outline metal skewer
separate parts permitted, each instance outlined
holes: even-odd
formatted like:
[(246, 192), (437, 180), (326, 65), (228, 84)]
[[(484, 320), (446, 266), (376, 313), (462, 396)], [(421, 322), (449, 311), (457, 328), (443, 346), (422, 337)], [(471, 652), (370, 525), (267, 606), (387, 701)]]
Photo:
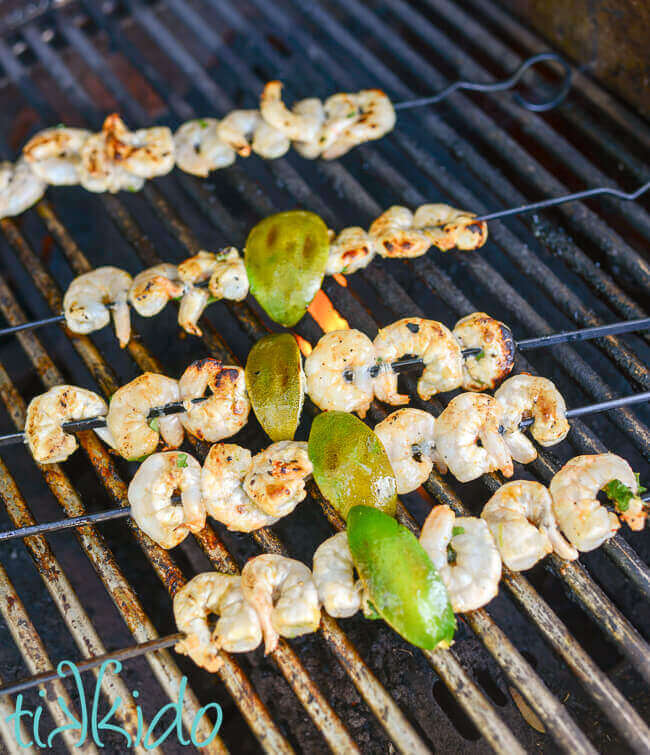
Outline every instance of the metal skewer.
[(606, 187), (595, 188), (576, 193), (563, 195), (558, 197), (489, 213), (473, 218), (474, 222), (493, 220), (505, 217), (521, 214), (562, 204), (568, 202), (584, 199), (599, 195), (609, 195), (624, 200), (633, 201), (650, 189), (650, 180), (633, 192), (627, 193), (620, 190)]
[(542, 112), (554, 108), (564, 100), (571, 86), (572, 73), (569, 64), (556, 53), (546, 52), (532, 56), (525, 60), (517, 70), (509, 77), (500, 81), (488, 83), (478, 83), (461, 80), (453, 83), (437, 94), (394, 104), (394, 110), (400, 110), (409, 109), (438, 103), (457, 91), (462, 89), (483, 92), (498, 92), (507, 90), (516, 85), (528, 69), (540, 62), (551, 61), (559, 63), (564, 70), (564, 75), (556, 93), (552, 98), (539, 102), (534, 102), (527, 100), (518, 93), (515, 93), (514, 98), (519, 105), (531, 111)]
[[(172, 646), (185, 637), (184, 633), (174, 633), (118, 650), (76, 661), (75, 666), (80, 673), (100, 667), (104, 662), (114, 660), (123, 661), (140, 656), (146, 653), (161, 650)], [(55, 670), (42, 672), (26, 679), (5, 684), (0, 686), (0, 695), (13, 695), (46, 683), (71, 676), (74, 672), (70, 669), (61, 669), (60, 674)]]
[[(37, 535), (47, 534), (67, 529), (114, 519), (124, 518), (130, 515), (131, 507), (123, 507), (115, 509), (52, 522), (34, 525), (8, 531), (0, 532), (0, 542)], [(566, 412), (566, 417), (571, 418), (650, 401), (650, 391), (640, 393), (572, 409)], [(534, 418), (526, 418), (520, 422), (519, 429), (523, 431), (534, 423)], [(650, 500), (650, 493), (641, 498), (645, 501)], [(3, 687), (0, 687), (0, 695), (2, 692)]]

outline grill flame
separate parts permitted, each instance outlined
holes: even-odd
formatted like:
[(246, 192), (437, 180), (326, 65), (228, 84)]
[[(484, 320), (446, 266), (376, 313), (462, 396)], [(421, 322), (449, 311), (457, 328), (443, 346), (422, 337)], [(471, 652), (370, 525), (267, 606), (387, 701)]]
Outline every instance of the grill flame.
[(308, 311), (324, 332), (329, 332), (334, 330), (347, 329), (350, 327), (348, 321), (339, 314), (328, 297), (321, 289), (317, 293), (308, 308)]

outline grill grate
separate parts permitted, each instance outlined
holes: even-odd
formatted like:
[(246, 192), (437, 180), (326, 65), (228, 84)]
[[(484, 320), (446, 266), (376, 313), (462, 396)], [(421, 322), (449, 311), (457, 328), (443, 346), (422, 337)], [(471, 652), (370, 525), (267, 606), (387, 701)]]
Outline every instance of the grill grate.
[[(166, 650), (145, 654), (157, 693), (175, 699), (184, 669), (194, 688), (183, 717), (187, 726), (204, 700), (234, 700), (225, 718), (244, 722), (266, 750), (384, 750), (391, 740), (403, 752), (492, 748), (510, 753), (548, 743), (570, 752), (589, 752), (617, 743), (642, 752), (650, 747), (642, 698), (640, 713), (628, 701), (650, 677), (650, 653), (635, 626), (643, 626), (650, 581), (646, 564), (620, 535), (598, 552), (570, 565), (552, 557), (525, 577), (505, 571), (503, 594), (488, 608), (466, 616), (453, 650), (418, 655), (383, 627), (325, 618), (318, 637), (282, 644), (272, 658), (276, 671), (260, 658), (225, 657), (220, 698), (202, 674)], [(61, 310), (61, 292), (71, 277), (108, 258), (131, 270), (230, 242), (241, 245), (246, 229), (263, 215), (299, 204), (315, 210), (331, 225), (365, 224), (390, 203), (416, 204), (442, 196), (479, 212), (594, 185), (631, 185), (648, 178), (641, 156), (650, 139), (648, 127), (581, 74), (570, 103), (543, 117), (519, 109), (505, 97), (488, 100), (456, 93), (439, 111), (403, 113), (394, 134), (333, 164), (289, 158), (269, 163), (253, 160), (218, 173), (205, 183), (178, 172), (147, 186), (141, 196), (91, 197), (76, 189), (55, 191), (22, 219), (2, 221), (4, 275), (0, 282), (0, 310), (9, 325)], [(185, 118), (253, 105), (264, 80), (282, 78), (290, 98), (379, 85), (395, 98), (426, 94), (460, 75), (479, 80), (503, 75), (541, 47), (539, 41), (491, 3), (424, 0), (416, 8), (397, 0), (366, 4), (351, 0), (320, 3), (206, 0), (148, 3), (133, 0), (120, 4), (73, 3), (24, 24), (0, 44), (0, 63), (5, 75), (2, 132), (15, 148), (25, 137), (10, 126), (31, 130), (62, 121), (99, 127), (103, 113), (118, 107), (132, 127), (156, 120), (174, 125)], [(509, 322), (518, 337), (645, 315), (641, 304), (650, 289), (649, 264), (634, 250), (650, 237), (650, 219), (643, 206), (603, 199), (491, 225), (491, 241), (480, 254), (431, 256), (408, 263), (374, 264), (342, 285), (328, 278), (323, 290), (339, 315), (370, 335), (394, 317), (426, 315), (449, 323), (479, 307)], [(173, 631), (169, 597), (196, 571), (209, 566), (232, 573), (255, 551), (287, 552), (306, 560), (332, 527), (306, 502), (291, 521), (244, 538), (210, 528), (169, 555), (129, 523), (78, 528), (81, 562), (92, 566), (117, 611), (124, 647)], [(16, 429), (22, 429), (26, 397), (63, 380), (88, 385), (88, 372), (106, 396), (141, 369), (171, 373), (206, 351), (229, 362), (240, 362), (268, 325), (255, 304), (216, 304), (208, 314), (203, 342), (177, 341), (171, 311), (163, 323), (142, 322), (141, 332), (124, 354), (101, 332), (92, 339), (52, 334), (47, 352), (35, 333), (19, 334), (0, 364), (0, 396)], [(649, 387), (647, 337), (611, 337), (589, 345), (556, 347), (516, 366), (552, 376), (572, 406)], [(51, 512), (52, 495), (69, 517), (86, 514), (85, 500), (127, 506), (126, 485), (132, 470), (113, 459), (92, 433), (81, 433), (79, 439), (88, 459), (40, 469), (46, 485), (33, 507)], [(80, 585), (42, 536), (24, 541), (81, 657), (96, 656), (119, 643), (94, 625), (77, 594)], [(614, 449), (641, 469), (650, 447), (644, 411), (623, 409), (573, 425), (570, 455)], [(30, 673), (48, 670), (62, 652), (17, 596), (15, 569), (0, 569), (0, 610)], [(29, 471), (19, 448), (0, 467), (0, 490), (11, 526), (28, 526), (40, 518), (25, 502)], [(433, 474), (423, 495), (475, 513), (501, 480), (493, 474), (464, 489)], [(256, 749), (245, 729), (226, 724), (211, 751)], [(544, 737), (528, 726), (503, 690), (516, 688), (547, 730)], [(421, 495), (410, 495), (399, 509), (403, 523), (413, 527), (428, 506)], [(295, 330), (313, 344), (328, 323), (315, 308)], [(546, 483), (562, 460), (546, 452), (526, 471)], [(260, 430), (250, 423), (241, 442), (253, 448), (264, 444)], [(582, 136), (599, 150), (591, 157), (576, 146)], [(128, 700), (128, 690), (104, 685), (105, 698), (118, 693)], [(442, 402), (413, 402), (438, 414)], [(648, 547), (642, 536), (629, 536), (636, 549)], [(51, 538), (52, 547), (70, 540), (65, 533)], [(380, 407), (372, 407), (371, 420), (383, 417)], [(330, 525), (341, 525), (323, 504)], [(25, 374), (34, 368), (42, 386)], [(103, 484), (99, 493), (90, 467)], [(594, 167), (602, 159), (608, 175)]]

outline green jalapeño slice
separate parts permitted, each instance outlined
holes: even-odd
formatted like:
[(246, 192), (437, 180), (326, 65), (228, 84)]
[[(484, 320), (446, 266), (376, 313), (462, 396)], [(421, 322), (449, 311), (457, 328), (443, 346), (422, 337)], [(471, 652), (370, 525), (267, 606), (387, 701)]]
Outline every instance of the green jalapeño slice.
[(256, 343), (251, 350), (245, 368), (246, 387), (253, 410), (259, 422), (272, 441), (292, 440), (298, 426), (304, 398), (304, 378), (300, 352), (294, 337), (288, 333), (267, 335)]
[(429, 650), (439, 647), (448, 647), (452, 642), (456, 626), (456, 622), (445, 587), (429, 556), (412, 533), (393, 518), (376, 509), (365, 506), (355, 506), (350, 510), (347, 521), (348, 542), (354, 563), (370, 602), (379, 615), (405, 639), (414, 645)]
[(374, 507), (394, 517), (396, 506), (396, 481), (388, 457), (379, 439), (366, 424), (352, 414), (330, 410), (317, 416), (313, 422), (309, 438), (308, 452), (314, 468), (313, 474), (320, 491), (345, 520), (350, 508), (359, 504)]
[(245, 249), (245, 264), (252, 294), (271, 318), (286, 327), (291, 327), (301, 319), (321, 285), (329, 251), (329, 239), (326, 225), (318, 215), (305, 211), (290, 211), (269, 216), (253, 227), (247, 239)]

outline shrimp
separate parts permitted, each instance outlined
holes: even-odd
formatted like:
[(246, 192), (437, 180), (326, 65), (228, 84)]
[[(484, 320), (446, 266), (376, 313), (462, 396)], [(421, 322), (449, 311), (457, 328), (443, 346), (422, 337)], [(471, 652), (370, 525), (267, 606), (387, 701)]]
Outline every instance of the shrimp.
[(59, 385), (36, 397), (28, 404), (24, 430), (25, 438), (34, 459), (40, 463), (55, 463), (64, 461), (77, 449), (78, 443), (74, 434), (66, 432), (62, 426), (65, 422), (105, 415), (108, 408), (105, 401), (94, 392), (71, 385)]
[(316, 550), (313, 557), (313, 579), (317, 589), (319, 598), (329, 616), (337, 618), (345, 618), (354, 615), (361, 608), (361, 592), (359, 583), (354, 580), (354, 566), (348, 543), (347, 531), (343, 531), (325, 540)]
[(79, 183), (80, 150), (91, 132), (85, 129), (62, 127), (55, 127), (41, 131), (31, 138), (23, 149), (23, 156), (30, 165), (35, 174), (50, 185), (74, 185)]
[(209, 283), (210, 294), (216, 299), (226, 299), (234, 301), (241, 301), (245, 299), (249, 290), (249, 283), (244, 262), (235, 247), (226, 247), (215, 255), (216, 260)]
[[(173, 602), (174, 617), (178, 630), (185, 633), (185, 637), (175, 645), (175, 650), (192, 658), (195, 663), (211, 672), (218, 671), (223, 662), (218, 655), (221, 648), (227, 652), (248, 652), (257, 648), (262, 639), (261, 625), (254, 609), (245, 599), (241, 587), (241, 577), (214, 572), (206, 572), (195, 576), (176, 593)], [(214, 614), (220, 617), (212, 630), (207, 619)]]
[(489, 603), (497, 594), (502, 571), (501, 558), (485, 520), (474, 517), (459, 517), (446, 505), (440, 505), (433, 508), (424, 523), (419, 540), (435, 566), (446, 588), (453, 611), (463, 613), (477, 609)]
[(296, 560), (273, 554), (264, 554), (248, 560), (242, 571), (241, 582), (244, 596), (256, 611), (261, 625), (265, 643), (265, 654), (273, 652), (277, 647), (279, 636), (291, 638), (316, 631), (320, 623), (320, 603), (317, 590), (308, 567)]
[(336, 410), (357, 413), (360, 417), (364, 417), (374, 397), (373, 379), (370, 372), (376, 363), (375, 349), (369, 338), (357, 329), (332, 331), (321, 337), (313, 350), (305, 359), (306, 390), (312, 401), (322, 410)]
[(434, 434), (435, 418), (427, 412), (410, 407), (393, 412), (375, 426), (374, 431), (385, 449), (397, 481), (397, 494), (405, 494), (414, 491), (427, 480), (431, 472), (434, 460), (440, 462), (435, 450)]
[(510, 329), (503, 323), (482, 312), (474, 312), (458, 321), (452, 332), (463, 350), (471, 348), (480, 348), (481, 352), (477, 355), (464, 357), (463, 374), (463, 389), (470, 391), (493, 390), (511, 373), (514, 366), (516, 345)]
[(218, 136), (219, 120), (212, 118), (205, 118), (188, 121), (180, 126), (174, 135), (175, 158), (176, 164), (183, 171), (202, 177), (207, 177), (211, 171), (226, 167), (232, 164), (236, 158), (235, 150)]
[(297, 116), (319, 124), (319, 128), (315, 137), (310, 140), (306, 140), (302, 136), (300, 140), (293, 141), (293, 146), (298, 153), (305, 158), (310, 159), (314, 159), (318, 157), (322, 151), (325, 139), (323, 135), (322, 127), (326, 117), (326, 112), (320, 99), (316, 98), (306, 98), (294, 104), (292, 111)]
[(146, 269), (136, 275), (130, 288), (128, 296), (129, 302), (140, 316), (151, 317), (159, 313), (166, 305), (169, 300), (181, 297), (185, 290), (185, 285), (179, 277), (176, 264), (162, 263)]
[(639, 484), (630, 466), (623, 458), (611, 453), (577, 456), (564, 465), (552, 478), (549, 489), (553, 502), (553, 510), (562, 532), (579, 551), (591, 551), (613, 536), (620, 526), (617, 516), (597, 501), (597, 493), (611, 483), (627, 488), (628, 494), (623, 504), (617, 503), (617, 514), (634, 530), (640, 530), (644, 527), (646, 515), (644, 504), (639, 495)]
[(286, 153), (290, 147), (290, 141), (288, 137), (264, 120), (258, 110), (234, 110), (225, 117), (219, 124), (217, 131), (219, 138), (224, 142), (229, 145), (242, 157), (248, 157), (252, 150), (265, 159), (277, 159)]
[(32, 169), (28, 162), (22, 157), (15, 164), (7, 161), (0, 162), (0, 218), (11, 217), (18, 215), (41, 199), (48, 185)]
[(407, 355), (420, 357), (424, 364), (424, 371), (417, 384), (418, 395), (425, 400), (440, 392), (449, 391), (459, 387), (462, 381), (462, 356), (460, 347), (448, 329), (442, 324), (436, 321), (419, 318), (404, 318), (380, 330), (374, 341), (375, 352), (380, 363), (380, 370), (375, 380), (375, 391), (377, 398), (390, 404), (397, 405), (408, 403), (410, 397), (398, 393), (398, 376), (392, 368), (392, 362)]
[(436, 420), (434, 429), (435, 447), (453, 475), (461, 482), (466, 482), (476, 479), (481, 475), (499, 469), (507, 478), (513, 475), (513, 466), (510, 452), (500, 432), (503, 419), (503, 410), (499, 402), (488, 394), (462, 393), (451, 401)]
[(201, 480), (203, 500), (209, 515), (227, 527), (230, 531), (249, 532), (275, 524), (281, 518), (270, 516), (257, 507), (243, 489), (243, 482), (252, 465), (252, 456), (249, 450), (234, 444), (218, 443), (212, 446), (204, 462)]
[(274, 443), (253, 457), (251, 467), (243, 481), (243, 490), (262, 511), (271, 516), (280, 517), (290, 513), (306, 496), (305, 484), (307, 479), (313, 472), (313, 466), (308, 455), (306, 442), (287, 440)]
[(114, 193), (123, 189), (137, 191), (142, 188), (145, 179), (168, 173), (174, 167), (174, 145), (171, 131), (165, 127), (158, 127), (130, 132), (120, 117), (115, 113), (106, 117), (101, 131), (87, 138), (80, 150), (79, 180), (83, 187), (92, 192), (102, 192), (107, 191)]
[(417, 209), (413, 217), (413, 226), (423, 232), (434, 246), (441, 251), (447, 251), (454, 248), (461, 250), (474, 250), (481, 247), (486, 243), (488, 234), (486, 221), (475, 221), (476, 214), (457, 209), (445, 204), (424, 204)]
[(339, 273), (349, 274), (366, 267), (371, 262), (375, 255), (375, 245), (366, 231), (360, 227), (347, 227), (336, 236), (331, 230), (329, 254), (325, 270), (326, 275), (333, 275)]
[[(180, 396), (187, 407), (187, 412), (179, 417), (186, 431), (202, 440), (213, 443), (236, 434), (247, 422), (250, 406), (246, 391), (244, 370), (238, 367), (224, 365), (218, 360), (210, 357), (193, 362), (185, 371), (179, 381)], [(203, 396), (209, 387), (211, 394), (203, 403), (193, 405), (190, 400)]]
[(111, 308), (117, 338), (122, 349), (126, 346), (130, 338), (130, 315), (127, 297), (133, 281), (130, 275), (117, 267), (103, 266), (75, 278), (66, 291), (63, 301), (63, 308), (67, 326), (72, 332), (86, 334), (102, 328), (108, 324), (111, 314), (109, 307)]
[(106, 421), (116, 449), (124, 458), (133, 460), (150, 454), (155, 451), (161, 435), (168, 447), (175, 448), (181, 445), (184, 436), (183, 427), (178, 415), (161, 416), (150, 420), (148, 416), (152, 409), (180, 400), (180, 393), (177, 381), (165, 376), (149, 372), (145, 372), (116, 391), (111, 398)]
[(507, 483), (499, 488), (485, 505), (480, 517), (486, 522), (495, 541), (504, 564), (513, 571), (523, 571), (531, 568), (540, 560), (553, 551), (566, 560), (575, 560), (579, 554), (563, 537), (558, 527), (552, 507), (552, 499), (546, 487), (534, 481), (520, 480)]
[(199, 336), (203, 334), (197, 323), (210, 301), (210, 294), (208, 288), (200, 288), (195, 285), (209, 280), (214, 271), (216, 263), (216, 256), (212, 253), (202, 250), (195, 255), (185, 260), (178, 265), (178, 275), (186, 286), (185, 292), (181, 300), (178, 317), (178, 324), (187, 332)]
[(303, 106), (298, 112), (290, 111), (284, 104), (281, 97), (283, 85), (280, 81), (270, 81), (265, 86), (260, 101), (260, 108), (261, 116), (267, 123), (293, 141), (310, 142), (316, 138), (321, 126), (323, 118), (319, 113), (311, 111), (310, 107)]
[(393, 129), (396, 118), (394, 109), (390, 100), (383, 91), (375, 88), (354, 93), (344, 93), (339, 95), (336, 105), (328, 100), (325, 104), (325, 110), (330, 120), (340, 120), (341, 104), (347, 106), (345, 127), (339, 133), (339, 126), (332, 127), (332, 123), (323, 125), (324, 132), (335, 135), (333, 141), (331, 135), (325, 140), (329, 143), (323, 148), (322, 157), (327, 160), (340, 157), (359, 144), (380, 138)]
[(432, 244), (426, 232), (413, 227), (413, 215), (409, 209), (405, 207), (394, 205), (378, 217), (370, 226), (369, 234), (375, 245), (376, 251), (381, 257), (398, 258), (412, 258), (424, 255)]
[[(167, 549), (173, 548), (185, 539), (189, 532), (198, 532), (205, 526), (206, 512), (201, 493), (201, 467), (198, 461), (189, 454), (173, 451), (152, 454), (140, 466), (128, 487), (128, 499), (131, 506), (131, 515), (138, 526), (161, 547)], [(177, 505), (172, 499), (176, 491), (180, 492), (181, 504)]]
[(570, 429), (566, 416), (566, 406), (563, 398), (550, 379), (524, 374), (520, 374), (507, 379), (494, 394), (495, 399), (502, 405), (504, 412), (502, 424), (504, 428), (504, 439), (514, 459), (522, 463), (532, 462), (537, 456), (537, 451), (533, 445), (519, 429), (519, 425), (522, 419), (532, 417), (534, 422), (531, 428), (531, 434), (539, 444), (545, 447), (555, 445), (565, 439)]

